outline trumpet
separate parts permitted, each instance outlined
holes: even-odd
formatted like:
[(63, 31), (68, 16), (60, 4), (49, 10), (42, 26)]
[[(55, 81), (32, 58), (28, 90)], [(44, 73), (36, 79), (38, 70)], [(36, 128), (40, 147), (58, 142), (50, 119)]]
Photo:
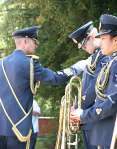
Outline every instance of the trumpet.
[[(65, 89), (65, 94), (62, 98), (61, 100), (61, 104), (59, 118), (59, 125), (57, 139), (55, 147), (55, 149), (71, 149), (71, 146), (73, 146), (76, 148), (74, 149), (78, 149), (78, 138), (79, 126), (78, 122), (77, 124), (71, 124), (70, 121), (70, 115), (71, 107), (72, 107), (76, 106), (76, 102), (78, 108), (81, 108), (81, 94), (82, 86), (81, 79), (77, 76), (75, 76), (71, 78)], [(78, 102), (77, 100), (78, 97)], [(74, 143), (73, 141), (74, 139)]]

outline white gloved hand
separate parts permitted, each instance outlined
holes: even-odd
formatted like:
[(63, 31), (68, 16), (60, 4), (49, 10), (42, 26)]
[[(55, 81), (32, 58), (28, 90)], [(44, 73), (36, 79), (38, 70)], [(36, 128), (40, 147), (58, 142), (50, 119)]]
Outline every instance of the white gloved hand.
[(74, 75), (72, 69), (71, 68), (67, 68), (62, 71), (68, 76), (73, 76)]
[(79, 118), (83, 113), (83, 109), (76, 109), (74, 112), (74, 114), (78, 116)]
[(67, 75), (68, 77), (72, 77), (74, 75), (72, 69), (71, 68), (67, 68), (60, 71), (57, 71), (58, 74), (63, 74), (63, 73)]

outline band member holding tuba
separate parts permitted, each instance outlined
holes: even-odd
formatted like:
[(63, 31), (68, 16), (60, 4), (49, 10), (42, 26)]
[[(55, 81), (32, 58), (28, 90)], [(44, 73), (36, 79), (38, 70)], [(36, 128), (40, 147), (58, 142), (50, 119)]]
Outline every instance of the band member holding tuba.
[[(90, 21), (79, 28), (69, 35), (69, 39), (70, 37), (77, 45), (78, 43), (78, 48), (82, 48), (83, 49), (91, 55), (88, 59), (79, 61), (75, 64), (70, 67), (63, 70), (67, 75), (77, 75), (84, 71), (83, 73), (83, 77), (82, 84), (83, 82), (82, 91), (82, 95), (83, 101), (82, 108), (85, 109), (93, 104), (95, 100), (95, 92), (94, 88), (91, 87), (95, 85), (95, 83), (96, 77), (94, 77), (99, 71), (102, 67), (108, 60), (108, 58), (103, 55), (102, 54), (99, 48), (100, 46), (100, 39), (95, 38), (95, 36), (97, 33), (97, 29), (93, 26), (93, 22), (91, 21)], [(97, 148), (92, 145), (91, 146), (90, 139), (92, 126), (90, 125), (93, 125), (89, 123), (89, 124), (83, 126), (83, 131), (85, 147), (88, 149)]]
[[(86, 66), (83, 73), (82, 82), (82, 107), (84, 110), (94, 104), (96, 95), (95, 93), (95, 89), (94, 89), (96, 77), (102, 67), (108, 60), (108, 58), (103, 55), (102, 54), (100, 48), (100, 39), (95, 37), (97, 33), (97, 29), (93, 26), (93, 22), (91, 21), (87, 23), (79, 28), (69, 35), (70, 38), (77, 44), (78, 44), (78, 47), (83, 49), (90, 54), (92, 55), (86, 60), (85, 61)], [(91, 145), (91, 141), (92, 123), (88, 123), (82, 126), (83, 136), (85, 147), (87, 149), (96, 149), (97, 147), (93, 145)], [(77, 68), (77, 62), (74, 66)]]
[(110, 145), (111, 143), (114, 125), (117, 111), (117, 68), (116, 70), (117, 64), (117, 17), (112, 15), (104, 14), (105, 15), (101, 15), (100, 20), (99, 34), (96, 36), (101, 38), (101, 44), (102, 54), (109, 56), (110, 58), (109, 62), (103, 67), (98, 75), (98, 76), (95, 87), (96, 92), (96, 96), (95, 103), (94, 105), (84, 110), (80, 110), (78, 109), (71, 112), (71, 122), (79, 122), (83, 124), (88, 124), (86, 123), (92, 122), (93, 123), (92, 138), (91, 142), (92, 144), (97, 146), (101, 149), (110, 149)]

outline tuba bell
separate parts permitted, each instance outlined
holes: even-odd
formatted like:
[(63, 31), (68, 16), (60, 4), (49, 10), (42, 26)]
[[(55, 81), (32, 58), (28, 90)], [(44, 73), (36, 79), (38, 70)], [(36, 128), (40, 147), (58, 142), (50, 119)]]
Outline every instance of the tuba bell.
[(57, 139), (55, 147), (55, 149), (71, 149), (71, 147), (75, 147), (73, 148), (78, 149), (78, 145), (79, 139), (78, 141), (79, 124), (71, 124), (70, 121), (70, 114), (71, 108), (75, 108), (76, 105), (79, 108), (81, 108), (81, 94), (82, 86), (81, 79), (77, 76), (73, 76), (70, 80), (68, 84), (66, 86), (65, 90), (65, 94), (62, 98), (61, 100), (61, 104), (59, 118), (59, 125)]

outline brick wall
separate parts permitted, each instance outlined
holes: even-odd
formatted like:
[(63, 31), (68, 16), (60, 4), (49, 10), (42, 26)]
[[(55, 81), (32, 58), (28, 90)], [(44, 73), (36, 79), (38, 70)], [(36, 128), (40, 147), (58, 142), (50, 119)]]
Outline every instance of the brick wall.
[(57, 132), (58, 126), (58, 122), (56, 118), (52, 117), (39, 117), (39, 122), (38, 120), (39, 126), (39, 136), (47, 136), (55, 132)]

